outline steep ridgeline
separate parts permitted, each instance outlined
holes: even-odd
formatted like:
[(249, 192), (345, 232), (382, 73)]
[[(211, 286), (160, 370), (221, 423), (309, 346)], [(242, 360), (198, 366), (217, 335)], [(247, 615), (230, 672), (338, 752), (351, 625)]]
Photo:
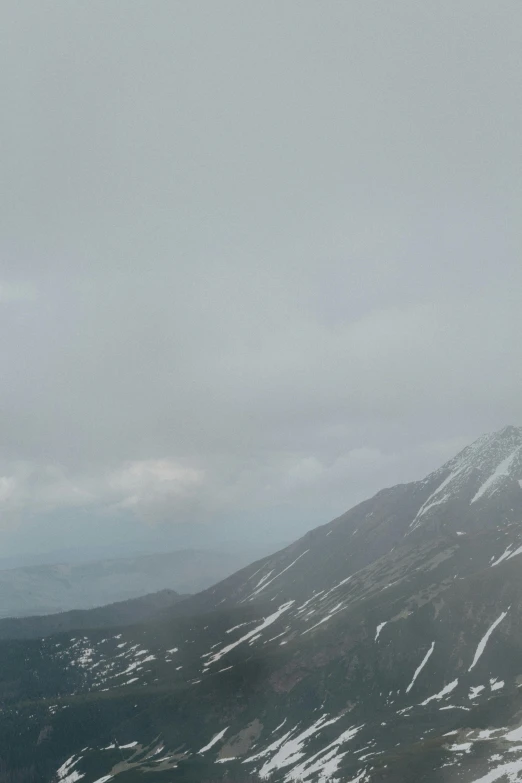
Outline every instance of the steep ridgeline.
[(0, 643), (0, 756), (8, 772), (21, 781), (77, 782), (187, 781), (254, 780), (360, 783), (475, 782), (522, 781), (522, 430), (511, 427), (481, 438), (423, 481), (385, 490), (273, 556), (257, 562), (210, 589), (166, 610), (156, 621), (126, 629), (68, 633), (38, 641)]

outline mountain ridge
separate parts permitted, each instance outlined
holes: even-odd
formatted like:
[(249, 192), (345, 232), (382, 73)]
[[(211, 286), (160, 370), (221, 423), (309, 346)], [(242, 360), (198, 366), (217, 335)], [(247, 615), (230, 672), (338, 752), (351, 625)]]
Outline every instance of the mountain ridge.
[[(0, 746), (14, 775), (30, 754), (37, 771), (31, 781), (137, 783), (144, 775), (151, 780), (205, 782), (250, 777), (282, 783), (382, 783), (440, 782), (487, 783), (522, 775), (522, 542), (522, 473), (517, 453), (504, 473), (497, 468), (518, 449), (519, 427), (480, 438), (422, 481), (387, 488), (283, 549), (246, 567), (205, 591), (163, 611), (153, 622), (121, 629), (62, 634), (26, 643), (0, 643), (0, 696), (4, 709)], [(411, 531), (420, 510), (442, 488), (443, 501), (421, 516), (423, 524)], [(487, 481), (486, 489), (475, 502), (470, 502)]]

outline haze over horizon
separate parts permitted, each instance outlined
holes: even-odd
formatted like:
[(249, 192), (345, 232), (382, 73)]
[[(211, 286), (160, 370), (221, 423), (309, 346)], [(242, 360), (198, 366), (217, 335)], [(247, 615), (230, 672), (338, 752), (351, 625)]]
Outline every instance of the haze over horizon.
[(118, 1), (82, 3), (31, 1), (3, 6), (0, 87), (3, 105), (0, 313), (4, 344), (0, 392), (0, 549), (3, 557), (70, 547), (179, 546), (236, 541), (249, 546), (291, 540), (386, 486), (422, 478), (482, 433), (522, 422), (521, 202), (521, 116), (522, 5), (509, 0), (494, 10), (483, 0), (443, 0), (430, 6), (409, 1), (362, 3), (160, 3)]

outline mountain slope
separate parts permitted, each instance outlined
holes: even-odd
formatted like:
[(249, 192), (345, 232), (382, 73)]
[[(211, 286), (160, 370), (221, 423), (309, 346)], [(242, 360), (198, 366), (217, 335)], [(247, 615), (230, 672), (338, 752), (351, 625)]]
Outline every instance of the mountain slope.
[[(521, 429), (508, 428), (478, 441), (424, 480), (384, 490), (333, 522), (315, 530), (281, 552), (248, 567), (206, 591), (164, 611), (154, 622), (121, 630), (61, 635), (31, 642), (0, 643), (0, 697), (4, 709), (0, 732), (1, 754), (9, 770), (21, 780), (98, 781), (177, 780), (182, 781), (243, 780), (249, 775), (276, 781), (459, 781), (481, 783), (522, 778), (522, 501)], [(35, 770), (23, 772), (30, 757)]]

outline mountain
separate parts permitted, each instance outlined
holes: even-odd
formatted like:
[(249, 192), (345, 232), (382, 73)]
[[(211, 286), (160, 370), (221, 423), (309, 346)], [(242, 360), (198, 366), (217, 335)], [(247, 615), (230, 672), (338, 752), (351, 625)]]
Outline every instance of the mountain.
[(522, 780), (522, 428), (509, 427), (480, 439), (423, 480), (385, 489), (327, 525), (317, 528), (290, 546), (239, 571), (218, 584), (161, 612), (151, 622), (124, 628), (65, 633), (40, 640), (0, 641), (0, 752), (5, 780), (100, 783), (144, 781), (241, 781), (373, 783), (446, 782), (485, 783)]
[(0, 639), (39, 639), (58, 633), (64, 633), (71, 630), (88, 630), (137, 624), (141, 622), (149, 622), (160, 612), (185, 599), (185, 597), (171, 590), (163, 590), (152, 594), (87, 610), (75, 610), (55, 614), (29, 617), (0, 619)]
[(247, 551), (180, 550), (180, 551), (144, 555), (130, 558), (105, 559), (100, 561), (30, 566), (0, 571), (0, 618), (52, 614), (77, 609), (89, 609), (109, 603), (124, 601), (167, 589), (183, 594), (196, 593), (237, 570), (252, 560), (252, 553)]

